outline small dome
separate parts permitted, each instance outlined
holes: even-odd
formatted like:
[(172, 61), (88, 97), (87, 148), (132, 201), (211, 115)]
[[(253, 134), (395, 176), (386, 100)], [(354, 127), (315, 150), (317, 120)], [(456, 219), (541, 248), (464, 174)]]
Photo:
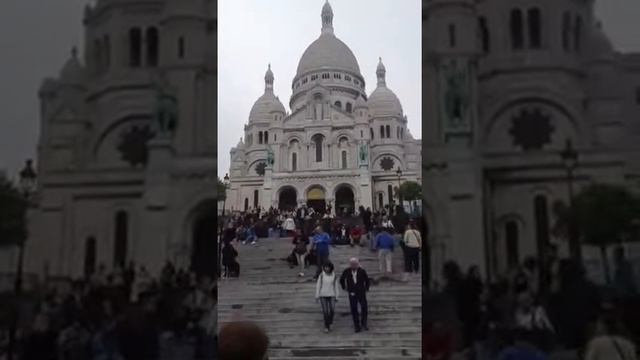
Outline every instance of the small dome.
[(380, 58), (376, 73), (378, 81), (377, 87), (369, 97), (368, 102), (370, 113), (372, 117), (391, 116), (402, 116), (403, 113), (401, 104), (398, 98), (386, 85), (386, 70)]
[(368, 103), (369, 111), (372, 117), (391, 116), (402, 116), (403, 112), (401, 104), (397, 96), (389, 89), (386, 87), (377, 87), (369, 97)]
[(260, 97), (254, 104), (250, 112), (249, 119), (250, 122), (255, 121), (261, 121), (272, 120), (273, 115), (271, 114), (274, 112), (278, 112), (285, 113), (285, 109), (283, 105), (277, 97), (272, 93), (267, 92)]
[(65, 64), (61, 70), (59, 77), (62, 82), (72, 84), (81, 84), (86, 80), (85, 76), (86, 74), (85, 69), (78, 59), (77, 56), (77, 50), (74, 46), (71, 53), (71, 57)]
[(362, 96), (358, 96), (354, 105), (354, 109), (363, 108), (368, 108), (368, 106), (367, 102)]
[(273, 91), (274, 75), (269, 64), (264, 78), (265, 82), (265, 92), (254, 104), (250, 112), (249, 119), (250, 122), (257, 121), (268, 121), (272, 119), (272, 113), (275, 112), (287, 113), (283, 105), (280, 101), (278, 97), (276, 97)]
[(602, 59), (613, 58), (615, 51), (613, 46), (610, 40), (604, 31), (600, 22), (597, 22), (591, 29), (588, 48), (589, 48), (588, 54), (588, 58), (593, 60), (598, 59)]

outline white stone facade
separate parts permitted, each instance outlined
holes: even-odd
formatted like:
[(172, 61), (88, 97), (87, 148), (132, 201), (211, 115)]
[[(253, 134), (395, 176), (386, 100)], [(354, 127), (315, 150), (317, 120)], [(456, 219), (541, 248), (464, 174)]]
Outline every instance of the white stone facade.
[(44, 80), (40, 90), (41, 108), (41, 130), (38, 155), (39, 190), (37, 208), (29, 215), (30, 233), (26, 253), (27, 272), (39, 274), (78, 276), (103, 264), (109, 269), (132, 260), (156, 274), (167, 259), (188, 266), (191, 254), (206, 249), (210, 258), (216, 255), (202, 241), (196, 245), (195, 237), (215, 237), (216, 102), (207, 100), (216, 98), (216, 2), (207, 0), (124, 1), (101, 0), (85, 9), (85, 53), (82, 60), (75, 50), (57, 78)]
[[(327, 1), (321, 11), (322, 27), (321, 36), (309, 46), (301, 57), (292, 86), (293, 92), (289, 104), (290, 114), (273, 92), (274, 76), (270, 66), (265, 76), (265, 92), (255, 103), (249, 115), (244, 137), (231, 151), (230, 187), (225, 210), (243, 211), (261, 207), (266, 210), (271, 207), (289, 209), (306, 203), (319, 207), (330, 205), (339, 212), (363, 206), (378, 210), (398, 201), (395, 192), (399, 181), (421, 182), (421, 142), (412, 137), (399, 100), (386, 84), (386, 70), (381, 59), (377, 69), (378, 87), (368, 96), (365, 91), (365, 81), (361, 73), (355, 56), (347, 46), (333, 34), (333, 10)], [(400, 179), (396, 173), (399, 168), (402, 172)]]
[(640, 190), (640, 123), (636, 117), (640, 108), (640, 55), (615, 52), (594, 15), (594, 1), (499, 0), (480, 2), (469, 0), (423, 0), (423, 98), (425, 171), (423, 180), (434, 272), (437, 278), (443, 261), (454, 258), (464, 267), (476, 264), (489, 274), (504, 273), (510, 262), (521, 261), (527, 256), (540, 257), (547, 243), (557, 243), (562, 251), (566, 243), (550, 235), (549, 230), (554, 220), (552, 206), (555, 201), (568, 199), (568, 177), (560, 153), (569, 139), (579, 154), (579, 164), (575, 173), (575, 191), (594, 181), (622, 184), (636, 191)]

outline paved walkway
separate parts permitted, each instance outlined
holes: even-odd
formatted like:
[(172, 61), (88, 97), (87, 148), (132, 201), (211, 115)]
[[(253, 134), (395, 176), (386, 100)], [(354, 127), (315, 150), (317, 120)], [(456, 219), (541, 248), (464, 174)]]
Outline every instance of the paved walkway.
[(219, 304), (218, 313), (220, 326), (231, 319), (241, 318), (253, 321), (265, 327), (270, 339), (270, 360), (304, 359), (309, 360), (348, 360), (352, 359), (401, 360), (421, 358), (421, 279), (416, 275), (406, 282), (401, 282), (402, 257), (401, 249), (397, 249), (394, 259), (394, 272), (398, 274), (398, 279), (380, 280), (376, 256), (367, 247), (332, 246), (330, 258), (339, 273), (348, 266), (348, 259), (354, 256), (360, 258), (362, 266), (375, 281), (368, 296), (369, 310), (369, 332), (354, 333), (346, 294), (341, 294), (342, 298), (336, 305), (336, 316), (333, 332), (324, 334), (321, 307), (314, 300), (315, 284), (311, 277), (315, 274), (315, 267), (308, 269), (303, 279), (297, 276), (298, 269), (290, 269), (283, 259), (292, 251), (291, 238), (277, 239), (261, 239), (257, 245), (237, 245), (242, 272), (239, 279), (222, 280), (219, 285)]

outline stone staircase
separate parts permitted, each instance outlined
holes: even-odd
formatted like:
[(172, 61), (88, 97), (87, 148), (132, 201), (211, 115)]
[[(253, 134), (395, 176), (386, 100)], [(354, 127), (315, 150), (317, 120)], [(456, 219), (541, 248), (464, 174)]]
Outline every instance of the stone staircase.
[(402, 251), (398, 248), (394, 255), (394, 275), (392, 279), (381, 279), (376, 255), (366, 247), (337, 246), (331, 248), (330, 258), (339, 274), (347, 267), (349, 258), (358, 256), (362, 266), (373, 280), (371, 289), (368, 295), (369, 313), (369, 331), (355, 334), (347, 297), (343, 292), (336, 306), (336, 315), (332, 332), (325, 335), (320, 304), (315, 302), (315, 283), (312, 278), (316, 267), (308, 268), (303, 278), (297, 277), (298, 269), (290, 269), (284, 259), (293, 249), (290, 238), (275, 239), (260, 239), (257, 245), (235, 245), (239, 253), (238, 260), (241, 265), (240, 279), (223, 279), (219, 284), (218, 307), (219, 324), (238, 319), (246, 319), (257, 323), (266, 330), (270, 339), (269, 359), (274, 360), (291, 360), (295, 359), (318, 360), (384, 359), (388, 360), (421, 359), (421, 280), (419, 275), (413, 275), (406, 281), (402, 281)]

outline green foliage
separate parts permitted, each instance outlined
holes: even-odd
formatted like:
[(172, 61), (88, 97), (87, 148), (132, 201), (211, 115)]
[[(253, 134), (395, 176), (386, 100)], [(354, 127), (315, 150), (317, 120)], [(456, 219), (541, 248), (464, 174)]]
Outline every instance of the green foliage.
[(219, 178), (217, 178), (217, 184), (216, 191), (217, 199), (220, 200), (225, 200), (226, 198), (226, 186), (223, 181)]
[(400, 193), (403, 200), (408, 201), (421, 200), (422, 196), (422, 189), (421, 185), (412, 181), (408, 181), (401, 184), (400, 189)]
[[(634, 221), (640, 219), (640, 199), (624, 187), (615, 185), (601, 184), (595, 184), (586, 188), (574, 197), (575, 221), (582, 243), (602, 248), (625, 241), (638, 240), (634, 238)], [(553, 230), (556, 235), (567, 238), (569, 225), (571, 221), (571, 212), (569, 206), (560, 202), (554, 204), (553, 209), (557, 219)]]
[(21, 243), (26, 237), (26, 218), (27, 202), (20, 192), (11, 182), (0, 179), (0, 247), (11, 246)]

